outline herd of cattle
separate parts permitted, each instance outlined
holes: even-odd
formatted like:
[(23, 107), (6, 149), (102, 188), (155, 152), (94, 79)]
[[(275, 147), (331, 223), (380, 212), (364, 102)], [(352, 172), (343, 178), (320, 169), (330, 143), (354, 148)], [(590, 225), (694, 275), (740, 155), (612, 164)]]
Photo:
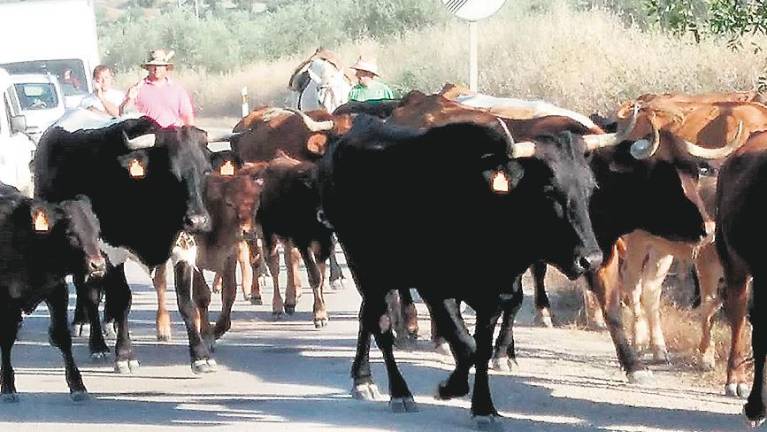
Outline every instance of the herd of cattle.
[[(353, 395), (358, 398), (378, 398), (369, 363), (371, 335), (384, 356), (393, 411), (417, 411), (413, 397), (397, 366), (393, 351), (394, 337), (411, 337), (418, 329), (409, 289), (416, 288), (430, 310), (436, 344), (448, 343), (456, 369), (438, 387), (437, 397), (448, 399), (469, 394), (469, 368), (476, 368), (470, 411), (481, 427), (494, 423), (498, 415), (489, 392), (488, 367), (507, 369), (515, 359), (512, 323), (522, 301), (521, 276), (531, 266), (539, 283), (548, 263), (572, 279), (584, 275), (601, 308), (622, 368), (631, 382), (646, 380), (650, 374), (636, 352), (649, 347), (657, 359), (667, 356), (657, 313), (659, 287), (674, 255), (692, 260), (699, 274), (704, 314), (700, 355), (708, 365), (714, 361), (709, 347), (711, 319), (722, 303), (732, 332), (726, 392), (744, 397), (748, 391), (744, 364), (748, 353), (742, 335), (747, 315), (747, 283), (753, 278), (751, 320), (753, 331), (754, 382), (744, 411), (750, 421), (760, 423), (767, 414), (762, 394), (767, 343), (767, 298), (761, 249), (767, 233), (762, 195), (767, 186), (767, 108), (756, 93), (644, 95), (621, 106), (609, 117), (588, 117), (541, 102), (518, 105), (512, 100), (472, 94), (450, 85), (435, 95), (414, 91), (397, 100), (347, 103), (332, 113), (260, 107), (241, 120), (228, 135), (213, 138), (194, 126), (162, 129), (146, 117), (103, 120), (88, 111), (72, 111), (44, 133), (34, 159), (35, 198), (25, 197), (10, 185), (0, 188), (0, 343), (2, 347), (2, 397), (17, 400), (10, 354), (23, 316), (45, 300), (50, 312), (50, 342), (62, 350), (72, 398), (88, 397), (72, 355), (65, 276), (73, 275), (77, 293), (74, 329), (90, 324), (89, 349), (95, 359), (109, 356), (103, 332), (116, 330), (115, 371), (129, 374), (139, 367), (127, 327), (132, 295), (123, 268), (129, 255), (151, 270), (158, 294), (158, 338), (170, 338), (170, 325), (164, 299), (166, 262), (172, 261), (179, 310), (187, 330), (192, 369), (196, 374), (216, 371), (212, 345), (230, 329), (238, 261), (252, 303), (262, 302), (258, 274), (264, 261), (274, 280), (273, 314), (292, 313), (298, 299), (298, 258), (303, 259), (314, 295), (313, 320), (318, 328), (329, 322), (324, 299), (326, 264), (339, 240), (362, 299), (356, 354), (352, 365)], [(222, 312), (213, 327), (207, 317), (211, 294), (201, 270), (215, 271), (222, 282)], [(285, 301), (279, 291), (278, 241), (283, 243), (289, 275)], [(476, 310), (475, 335), (470, 335), (461, 316), (461, 301)], [(536, 283), (536, 304), (544, 321), (550, 321), (544, 284)], [(631, 338), (625, 332), (620, 311), (624, 297), (635, 316)], [(402, 320), (393, 320), (387, 302), (395, 290), (402, 295)], [(212, 153), (208, 143), (229, 140), (232, 150)], [(494, 347), (492, 338), (498, 319), (503, 323)], [(454, 262), (470, 271), (445, 271)], [(103, 325), (98, 311), (103, 296), (105, 301)], [(331, 259), (331, 280), (340, 277)]]

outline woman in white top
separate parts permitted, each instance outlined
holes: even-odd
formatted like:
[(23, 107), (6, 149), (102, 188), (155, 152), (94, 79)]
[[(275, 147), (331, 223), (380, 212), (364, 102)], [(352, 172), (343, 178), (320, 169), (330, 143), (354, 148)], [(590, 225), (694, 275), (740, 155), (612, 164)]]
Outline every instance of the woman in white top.
[(93, 83), (94, 91), (83, 99), (79, 107), (114, 117), (120, 116), (120, 107), (125, 101), (125, 93), (111, 87), (115, 79), (109, 66), (103, 65), (99, 65), (94, 68), (93, 75)]

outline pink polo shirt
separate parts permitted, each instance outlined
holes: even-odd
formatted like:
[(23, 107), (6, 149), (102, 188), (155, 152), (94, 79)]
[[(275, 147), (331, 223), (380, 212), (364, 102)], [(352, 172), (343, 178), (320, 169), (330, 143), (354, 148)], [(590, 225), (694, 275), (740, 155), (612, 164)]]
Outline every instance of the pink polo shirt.
[(191, 118), (193, 115), (192, 103), (188, 94), (180, 85), (166, 77), (164, 80), (157, 82), (144, 79), (143, 83), (139, 88), (135, 103), (136, 109), (140, 112), (155, 120), (162, 127), (167, 127), (172, 125), (179, 126), (183, 125), (182, 118), (185, 116)]

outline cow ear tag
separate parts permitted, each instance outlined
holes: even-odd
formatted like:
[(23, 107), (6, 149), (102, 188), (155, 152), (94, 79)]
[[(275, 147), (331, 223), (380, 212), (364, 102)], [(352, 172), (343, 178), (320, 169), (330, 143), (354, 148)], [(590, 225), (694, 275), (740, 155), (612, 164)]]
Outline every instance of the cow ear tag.
[(228, 160), (220, 167), (219, 171), (220, 175), (225, 176), (234, 176), (235, 170), (233, 163), (229, 160)]
[(33, 224), (35, 231), (41, 233), (48, 232), (50, 228), (47, 216), (46, 217), (45, 211), (41, 209), (37, 209), (34, 213), (33, 220)]
[(492, 177), (491, 182), (491, 187), (494, 193), (504, 194), (510, 192), (510, 183), (507, 175), (502, 171), (495, 171)]
[(146, 173), (145, 169), (138, 159), (132, 159), (129, 164), (129, 173), (131, 177), (135, 179), (139, 179), (145, 177)]

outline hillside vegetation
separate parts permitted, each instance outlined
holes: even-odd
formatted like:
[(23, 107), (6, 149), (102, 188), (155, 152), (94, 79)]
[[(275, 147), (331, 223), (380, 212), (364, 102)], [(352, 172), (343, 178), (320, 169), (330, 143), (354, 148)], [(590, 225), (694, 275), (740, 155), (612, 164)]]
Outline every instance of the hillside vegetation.
[[(196, 106), (203, 116), (238, 115), (241, 87), (248, 86), (252, 104), (287, 104), (290, 95), (286, 85), (294, 66), (320, 45), (336, 50), (349, 65), (361, 54), (377, 58), (384, 79), (400, 93), (413, 89), (435, 91), (445, 83), (467, 81), (468, 26), (445, 13), (438, 0), (283, 0), (261, 13), (227, 9), (196, 19), (190, 11), (168, 3), (161, 14), (148, 17), (145, 9), (130, 9), (115, 21), (104, 22), (100, 29), (101, 45), (106, 61), (117, 66), (124, 87), (142, 76), (137, 66), (152, 47), (165, 47), (176, 50), (177, 77), (193, 92)], [(707, 37), (698, 42), (685, 31), (663, 32), (656, 23), (656, 17), (648, 18), (639, 0), (517, 0), (508, 2), (498, 15), (480, 24), (480, 88), (485, 93), (526, 98), (541, 98), (585, 113), (611, 110), (620, 102), (646, 92), (673, 91), (696, 92), (755, 88), (765, 68), (764, 54), (756, 49), (731, 50), (725, 37)], [(764, 45), (763, 36), (745, 36), (743, 42), (746, 47)]]

